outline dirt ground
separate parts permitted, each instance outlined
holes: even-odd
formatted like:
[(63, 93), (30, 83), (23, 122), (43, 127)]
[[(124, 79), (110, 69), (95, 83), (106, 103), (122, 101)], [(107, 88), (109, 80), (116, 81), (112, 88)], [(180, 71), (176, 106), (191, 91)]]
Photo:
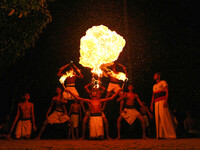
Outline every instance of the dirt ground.
[(162, 140), (152, 139), (145, 140), (139, 139), (131, 139), (111, 140), (104, 140), (100, 141), (86, 140), (81, 141), (79, 140), (55, 140), (57, 139), (51, 140), (4, 140), (0, 140), (0, 148), (1, 150), (8, 149), (15, 149), (19, 150), (26, 149), (32, 149), (30, 150), (37, 149), (48, 149), (46, 150), (53, 149), (135, 149), (144, 150), (142, 149), (149, 150), (154, 149), (158, 150), (159, 149), (166, 150), (170, 149), (175, 150), (181, 149), (179, 150), (199, 150), (200, 148), (200, 141), (199, 137), (194, 139), (160, 139)]

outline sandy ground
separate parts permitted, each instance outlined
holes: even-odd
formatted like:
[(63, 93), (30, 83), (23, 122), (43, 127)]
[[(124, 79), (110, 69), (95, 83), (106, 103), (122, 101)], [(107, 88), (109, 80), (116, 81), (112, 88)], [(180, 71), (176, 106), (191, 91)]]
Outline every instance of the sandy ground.
[(84, 141), (76, 140), (55, 140), (57, 139), (51, 140), (10, 140), (12, 141), (4, 140), (0, 140), (0, 148), (1, 150), (6, 149), (16, 149), (20, 150), (25, 149), (48, 149), (46, 150), (53, 149), (139, 149), (141, 150), (146, 149), (144, 150), (159, 149), (166, 150), (171, 149), (176, 150), (180, 149), (187, 150), (194, 150), (200, 149), (200, 138), (195, 138), (197, 139), (164, 139), (161, 140), (153, 139), (144, 140), (140, 139), (131, 139), (111, 140), (96, 141), (88, 140), (82, 140)]

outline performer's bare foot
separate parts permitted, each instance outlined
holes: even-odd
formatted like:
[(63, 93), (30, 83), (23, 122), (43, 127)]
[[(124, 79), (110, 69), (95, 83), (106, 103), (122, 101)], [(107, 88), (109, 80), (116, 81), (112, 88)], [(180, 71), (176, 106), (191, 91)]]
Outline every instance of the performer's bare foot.
[(142, 139), (150, 139), (148, 137), (144, 136), (143, 135)]
[(120, 139), (122, 137), (119, 136), (115, 139)]
[(39, 136), (34, 139), (35, 140), (40, 140), (40, 136)]
[(12, 140), (11, 136), (9, 135), (5, 135), (5, 138), (8, 140)]
[(79, 139), (80, 140), (84, 140), (86, 138), (84, 136)]
[(111, 139), (108, 135), (106, 138), (108, 140), (112, 140), (112, 137)]

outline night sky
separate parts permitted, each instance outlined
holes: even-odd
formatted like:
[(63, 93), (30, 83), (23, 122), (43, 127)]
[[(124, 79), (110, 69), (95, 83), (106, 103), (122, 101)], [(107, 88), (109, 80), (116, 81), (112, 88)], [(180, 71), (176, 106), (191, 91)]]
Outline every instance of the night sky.
[[(142, 101), (145, 101), (149, 107), (151, 101), (153, 81), (153, 74), (158, 71), (162, 73), (164, 79), (168, 82), (170, 94), (169, 97), (170, 108), (175, 107), (179, 112), (183, 113), (187, 110), (198, 111), (200, 104), (199, 67), (200, 63), (199, 58), (199, 42), (200, 24), (199, 19), (200, 9), (200, 2), (196, 0), (185, 1), (171, 0), (158, 1), (150, 0), (127, 0), (127, 15), (124, 14), (124, 0), (77, 0), (73, 1), (61, 0), (56, 0), (48, 5), (53, 18), (52, 22), (47, 25), (34, 47), (26, 50), (26, 55), (13, 65), (0, 77), (1, 97), (0, 116), (3, 117), (9, 112), (13, 117), (16, 113), (17, 103), (21, 102), (21, 95), (28, 91), (31, 95), (31, 100), (35, 105), (36, 123), (40, 125), (50, 104), (51, 99), (55, 94), (55, 86), (60, 85), (59, 79), (56, 75), (60, 67), (72, 61), (81, 69), (85, 78), (77, 80), (77, 89), (82, 97), (89, 97), (82, 87), (91, 81), (91, 77), (90, 70), (79, 65), (79, 50), (81, 37), (84, 36), (87, 29), (95, 25), (104, 25), (113, 30), (124, 37), (126, 41), (126, 45), (117, 62), (127, 66), (127, 69), (132, 68), (132, 78), (135, 89)], [(108, 79), (103, 78), (103, 85), (107, 87)], [(132, 67), (130, 67), (127, 60), (131, 60)]]

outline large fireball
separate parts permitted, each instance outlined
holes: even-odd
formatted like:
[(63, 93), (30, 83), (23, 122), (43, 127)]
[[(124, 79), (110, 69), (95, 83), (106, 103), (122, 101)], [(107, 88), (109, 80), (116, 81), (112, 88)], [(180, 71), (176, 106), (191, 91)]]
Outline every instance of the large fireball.
[(122, 52), (123, 48), (125, 45), (125, 41), (123, 37), (118, 34), (114, 31), (112, 31), (107, 27), (103, 25), (99, 25), (101, 26), (94, 26), (86, 31), (86, 35), (81, 38), (80, 49), (80, 59), (79, 63), (83, 65), (84, 67), (88, 67), (95, 70), (95, 69), (100, 67), (102, 64), (106, 64), (111, 63), (116, 60), (119, 56), (120, 52)]

